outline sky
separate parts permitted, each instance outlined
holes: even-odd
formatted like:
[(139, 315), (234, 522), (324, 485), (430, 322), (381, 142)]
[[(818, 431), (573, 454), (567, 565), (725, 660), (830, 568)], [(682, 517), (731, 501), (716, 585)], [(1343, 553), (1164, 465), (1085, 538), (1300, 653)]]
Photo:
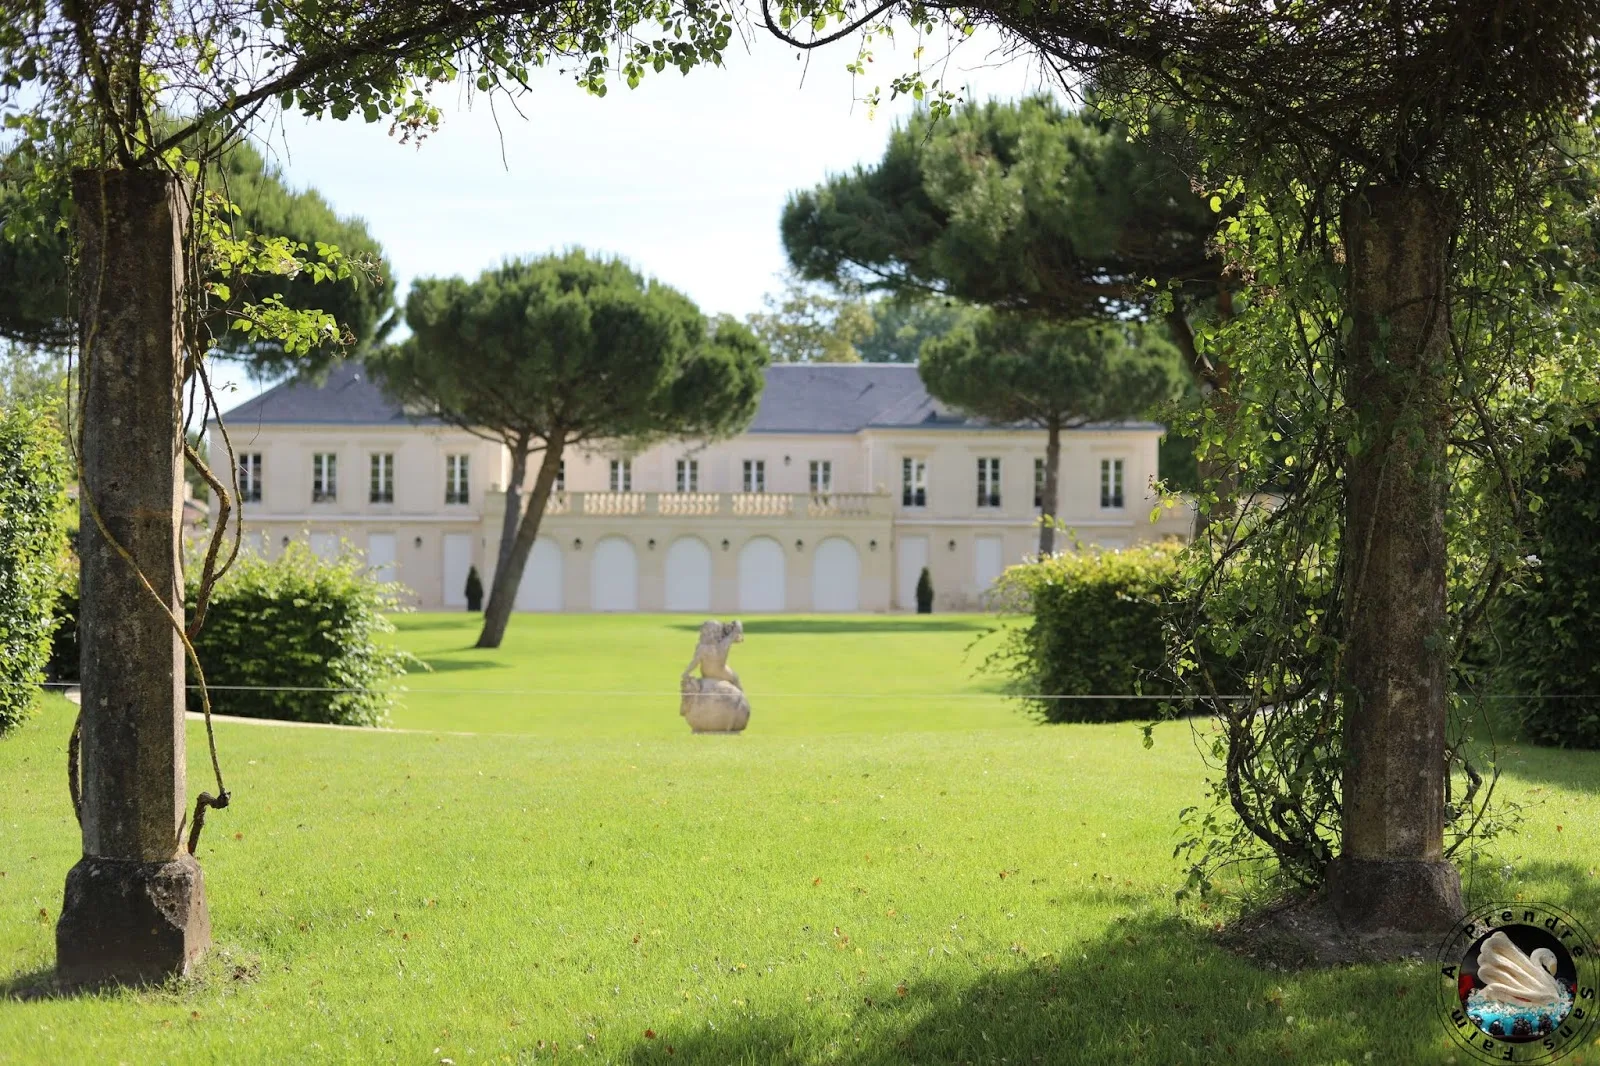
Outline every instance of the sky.
[[(880, 156), (892, 123), (910, 110), (911, 100), (888, 101), (873, 114), (859, 98), (912, 64), (910, 33), (876, 47), (875, 77), (855, 80), (844, 68), (855, 52), (845, 43), (802, 57), (761, 31), (729, 46), (724, 67), (648, 75), (636, 90), (617, 83), (604, 99), (588, 95), (555, 69), (536, 73), (530, 94), (510, 101), (447, 87), (434, 98), (446, 115), (439, 131), (417, 145), (403, 145), (381, 124), (277, 116), (258, 128), (258, 143), (296, 188), (316, 187), (340, 214), (363, 217), (393, 264), (400, 301), (415, 276), (475, 275), (509, 257), (536, 255), (576, 245), (622, 256), (638, 269), (688, 293), (707, 314), (756, 312), (786, 266), (777, 226), (787, 195)], [(997, 38), (978, 35), (930, 72), (974, 99), (1012, 98), (1049, 88), (1036, 63), (1004, 55)], [(267, 386), (229, 367), (221, 375), (240, 402)], [(942, 40), (926, 54), (946, 54)]]

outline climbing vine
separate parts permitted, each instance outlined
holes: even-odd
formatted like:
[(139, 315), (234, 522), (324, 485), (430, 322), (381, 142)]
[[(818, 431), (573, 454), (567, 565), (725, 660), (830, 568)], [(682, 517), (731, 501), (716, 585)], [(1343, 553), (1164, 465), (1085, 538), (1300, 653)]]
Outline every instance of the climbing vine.
[[(1255, 889), (1316, 888), (1339, 849), (1345, 718), (1352, 695), (1345, 679), (1347, 566), (1344, 482), (1350, 459), (1368, 444), (1346, 399), (1349, 329), (1342, 244), (1328, 204), (1340, 201), (1338, 185), (1315, 189), (1265, 173), (1219, 185), (1216, 198), (1241, 205), (1221, 228), (1220, 249), (1236, 292), (1234, 316), (1201, 325), (1196, 342), (1231, 374), (1229, 402), (1195, 407), (1181, 426), (1199, 441), (1199, 454), (1235, 480), (1233, 499), (1218, 493), (1208, 531), (1186, 556), (1187, 609), (1171, 630), (1171, 669), (1210, 716), (1195, 728), (1212, 770), (1208, 803), (1185, 810), (1178, 853), (1190, 867), (1186, 893), (1214, 890), (1223, 871), (1241, 865), (1262, 876)], [(1480, 672), (1463, 655), (1495, 617), (1494, 599), (1528, 572), (1527, 519), (1541, 508), (1536, 472), (1541, 453), (1580, 419), (1600, 385), (1600, 295), (1597, 289), (1596, 193), (1600, 185), (1591, 128), (1577, 124), (1562, 146), (1531, 161), (1534, 179), (1472, 188), (1450, 247), (1448, 450), (1448, 628), (1434, 637), (1449, 649), (1452, 664), (1445, 806), (1447, 855), (1471, 851), (1515, 823), (1520, 813), (1498, 795), (1497, 741)]]

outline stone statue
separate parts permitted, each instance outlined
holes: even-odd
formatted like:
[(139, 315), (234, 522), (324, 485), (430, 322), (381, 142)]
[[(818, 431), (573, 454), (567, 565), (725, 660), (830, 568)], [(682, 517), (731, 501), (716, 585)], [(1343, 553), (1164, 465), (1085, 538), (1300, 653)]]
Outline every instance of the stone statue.
[[(680, 712), (695, 733), (740, 733), (746, 727), (750, 714), (750, 707), (741, 687), (738, 676), (726, 663), (732, 645), (743, 641), (743, 625), (737, 620), (726, 623), (710, 620), (702, 624), (693, 658), (682, 674), (680, 682), (681, 697)], [(697, 666), (701, 677), (692, 676)]]

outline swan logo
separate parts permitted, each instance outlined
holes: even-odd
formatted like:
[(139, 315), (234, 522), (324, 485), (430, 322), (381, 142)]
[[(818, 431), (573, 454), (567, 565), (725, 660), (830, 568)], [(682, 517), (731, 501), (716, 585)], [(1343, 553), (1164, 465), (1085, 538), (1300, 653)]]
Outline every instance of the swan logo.
[(1583, 1044), (1600, 1010), (1600, 946), (1576, 920), (1560, 909), (1544, 904), (1517, 903), (1488, 905), (1465, 917), (1453, 930), (1440, 951), (1440, 1010), (1450, 1035), (1464, 1049), (1483, 1061), (1534, 1064), (1552, 1063)]

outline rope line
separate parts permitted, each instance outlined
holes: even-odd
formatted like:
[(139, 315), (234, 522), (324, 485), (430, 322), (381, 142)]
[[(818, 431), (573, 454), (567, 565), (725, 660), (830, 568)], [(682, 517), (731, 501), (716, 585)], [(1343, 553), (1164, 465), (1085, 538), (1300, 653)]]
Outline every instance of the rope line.
[[(1248, 695), (1215, 696), (1140, 694), (1058, 694), (993, 692), (985, 693), (873, 692), (759, 692), (758, 697), (766, 699), (932, 699), (943, 700), (966, 699), (1087, 700), (1159, 700), (1175, 702), (1213, 701), (1226, 702), (1247, 701), (1256, 698)], [(403, 689), (408, 694), (644, 697), (676, 697), (682, 694), (680, 690), (611, 690), (436, 688)], [(228, 685), (186, 685), (191, 690), (246, 692), (270, 692), (359, 694), (394, 692), (390, 690), (353, 687), (305, 686)], [(1476, 700), (1565, 700), (1600, 699), (1600, 694), (1488, 694), (1472, 698)], [(69, 682), (45, 682), (38, 686), (10, 683), (18, 687), (77, 688), (78, 684)]]

